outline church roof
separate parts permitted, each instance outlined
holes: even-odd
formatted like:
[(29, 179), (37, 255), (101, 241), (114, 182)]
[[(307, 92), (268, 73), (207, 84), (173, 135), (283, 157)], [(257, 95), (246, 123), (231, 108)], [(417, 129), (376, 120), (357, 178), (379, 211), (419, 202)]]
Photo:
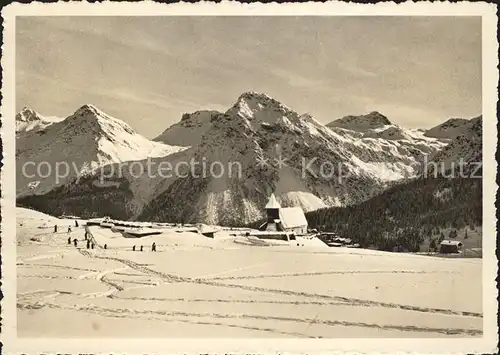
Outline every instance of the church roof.
[(300, 227), (307, 227), (308, 223), (301, 207), (290, 207), (288, 208), (281, 208), (279, 212), (280, 218), (282, 224), (285, 229)]
[(269, 201), (268, 202), (265, 207), (265, 209), (277, 209), (281, 208), (280, 204), (278, 202), (275, 197), (274, 192), (270, 197)]

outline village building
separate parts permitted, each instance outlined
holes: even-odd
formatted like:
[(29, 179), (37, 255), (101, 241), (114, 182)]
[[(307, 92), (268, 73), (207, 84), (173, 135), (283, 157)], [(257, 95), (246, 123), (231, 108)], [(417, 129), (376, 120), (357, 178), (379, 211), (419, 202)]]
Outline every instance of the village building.
[(276, 199), (275, 195), (273, 193), (265, 207), (266, 211), (267, 219), (265, 223), (261, 225), (259, 229), (263, 231), (267, 231), (288, 232), (298, 234), (306, 234), (308, 229), (308, 224), (302, 208), (298, 207), (294, 207), (282, 208)]
[(440, 244), (439, 253), (445, 254), (454, 253), (458, 253), (461, 251), (463, 244), (462, 242), (455, 240), (443, 240)]

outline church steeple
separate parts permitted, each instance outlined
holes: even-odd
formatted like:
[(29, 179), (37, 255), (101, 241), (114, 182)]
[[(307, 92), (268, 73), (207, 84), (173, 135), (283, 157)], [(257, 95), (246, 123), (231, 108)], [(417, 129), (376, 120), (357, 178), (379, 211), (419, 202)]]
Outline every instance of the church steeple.
[(276, 199), (274, 193), (273, 194), (272, 193), (268, 202), (265, 207), (266, 210), (271, 209), (280, 209), (281, 207), (277, 200)]
[(279, 219), (279, 210), (281, 207), (273, 193), (270, 197), (269, 201), (268, 202), (265, 207), (267, 214), (268, 223), (274, 223), (275, 220)]

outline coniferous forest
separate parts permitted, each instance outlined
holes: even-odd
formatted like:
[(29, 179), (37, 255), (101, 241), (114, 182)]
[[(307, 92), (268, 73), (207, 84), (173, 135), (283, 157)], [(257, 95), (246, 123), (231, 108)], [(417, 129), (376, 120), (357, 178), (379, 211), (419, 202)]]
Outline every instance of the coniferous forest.
[(431, 239), (441, 240), (450, 236), (443, 234), (443, 229), (460, 229), (466, 227), (473, 229), (482, 225), (482, 179), (476, 178), (436, 178), (419, 178), (403, 184), (395, 185), (381, 194), (354, 206), (326, 208), (310, 212), (306, 214), (310, 228), (315, 228), (321, 231), (332, 231), (343, 237), (347, 237), (360, 244), (361, 247), (371, 247), (383, 250), (405, 249), (414, 252), (420, 251), (420, 245), (426, 239)]

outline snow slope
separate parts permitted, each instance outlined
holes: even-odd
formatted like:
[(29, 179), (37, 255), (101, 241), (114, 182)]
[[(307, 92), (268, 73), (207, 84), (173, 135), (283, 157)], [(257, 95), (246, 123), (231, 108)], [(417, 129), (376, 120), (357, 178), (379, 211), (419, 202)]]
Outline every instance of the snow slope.
[(52, 232), (55, 225), (59, 226), (61, 231), (65, 230), (69, 224), (73, 226), (74, 221), (70, 220), (61, 220), (56, 217), (33, 210), (28, 208), (16, 207), (16, 240), (18, 245), (24, 245), (30, 242), (30, 238), (36, 241), (41, 241), (43, 237), (45, 237), (51, 232)]
[(59, 220), (58, 218), (38, 211), (26, 208), (18, 207), (16, 207), (16, 219), (20, 220), (21, 221), (28, 221), (33, 220), (38, 222), (41, 221), (54, 222)]

